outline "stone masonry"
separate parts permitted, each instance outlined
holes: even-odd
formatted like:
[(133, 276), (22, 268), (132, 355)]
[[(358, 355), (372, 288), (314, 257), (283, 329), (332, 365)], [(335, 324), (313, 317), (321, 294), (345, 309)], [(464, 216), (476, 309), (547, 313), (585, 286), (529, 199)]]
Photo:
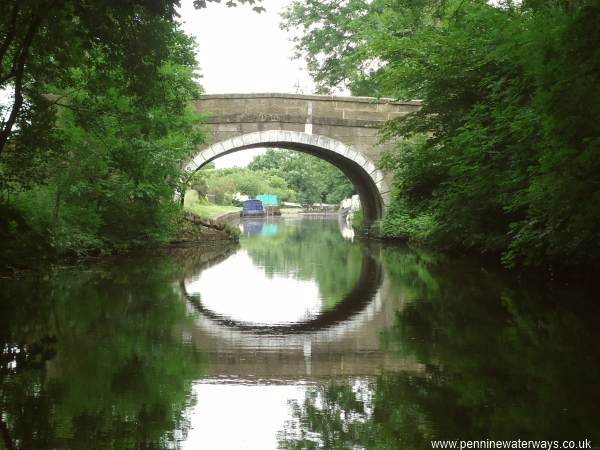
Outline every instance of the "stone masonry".
[(209, 132), (209, 144), (199, 148), (197, 155), (185, 166), (188, 173), (197, 170), (207, 163), (225, 154), (244, 149), (260, 147), (277, 147), (303, 151), (325, 159), (340, 168), (355, 185), (361, 197), (365, 217), (369, 223), (381, 218), (389, 201), (391, 177), (377, 170), (376, 164), (386, 146), (379, 144), (378, 128), (386, 121), (416, 111), (420, 106), (419, 102), (395, 102), (389, 99), (378, 99), (366, 97), (344, 97), (288, 94), (223, 94), (202, 96), (196, 103), (196, 111), (206, 115)]

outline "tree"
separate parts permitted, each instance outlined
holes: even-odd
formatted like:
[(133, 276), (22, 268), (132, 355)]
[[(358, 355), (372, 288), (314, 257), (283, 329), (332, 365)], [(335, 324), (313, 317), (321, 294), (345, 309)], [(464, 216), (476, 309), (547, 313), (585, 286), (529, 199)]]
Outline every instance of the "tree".
[[(148, 54), (156, 56), (138, 63), (147, 66), (130, 77), (126, 69), (113, 63), (110, 51), (100, 45), (88, 51), (87, 56), (67, 74), (53, 83), (44, 85), (44, 91), (54, 93), (52, 102), (58, 110), (53, 117), (50, 140), (32, 136), (38, 122), (22, 123), (3, 159), (3, 171), (12, 177), (13, 202), (28, 218), (29, 224), (47, 238), (59, 253), (117, 249), (150, 241), (165, 240), (172, 233), (178, 208), (171, 200), (180, 176), (179, 164), (204, 137), (198, 126), (202, 118), (191, 110), (190, 103), (200, 92), (194, 78), (195, 61), (193, 41), (168, 22), (147, 16), (146, 41), (157, 40), (161, 44)], [(30, 172), (38, 160), (42, 177), (32, 183)], [(165, 53), (159, 57), (155, 52)]]
[[(367, 79), (370, 75), (370, 65), (364, 58), (365, 35), (361, 31), (367, 14), (375, 8), (374, 2), (363, 0), (353, 0), (345, 2), (334, 0), (319, 1), (315, 0), (293, 1), (288, 9), (282, 13), (282, 28), (293, 33), (300, 29), (300, 36), (296, 35), (293, 40), (296, 44), (296, 57), (302, 57), (307, 62), (307, 67), (317, 86), (317, 93), (328, 94), (338, 87), (350, 88), (354, 95), (372, 95), (376, 90), (367, 88)], [(357, 88), (364, 83), (361, 89)]]
[(600, 18), (600, 8), (596, 1), (558, 2), (530, 2), (493, 4), (485, 1), (424, 0), (324, 1), (294, 2), (283, 17), (287, 28), (301, 28), (296, 50), (307, 59), (315, 80), (328, 90), (345, 84), (354, 92), (368, 85), (370, 95), (384, 95), (404, 100), (422, 99), (421, 110), (389, 122), (383, 131), (383, 139), (404, 140), (382, 163), (383, 167), (396, 173), (390, 210), (384, 222), (384, 235), (419, 240), (502, 255), (507, 265), (536, 266), (552, 264), (595, 265), (600, 259), (600, 187), (595, 181), (600, 162), (600, 132), (598, 44), (600, 36), (593, 24)]
[(280, 201), (294, 201), (296, 196), (295, 192), (291, 190), (286, 181), (282, 178), (268, 173), (252, 171), (245, 168), (234, 168), (214, 170), (208, 170), (204, 168), (192, 175), (191, 184), (192, 188), (199, 186), (204, 188), (203, 195), (211, 194), (215, 196), (215, 202), (219, 204), (230, 203), (236, 193), (249, 196), (254, 197), (260, 194), (267, 194), (277, 195)]
[[(265, 8), (261, 6), (262, 0), (227, 0), (225, 3), (227, 7), (235, 7), (239, 4), (243, 4), (256, 5), (251, 8), (256, 12), (260, 13), (265, 11)], [(197, 8), (207, 8), (207, 2), (220, 3), (222, 0), (194, 0), (194, 6)]]
[[(0, 126), (0, 157), (13, 131), (22, 116), (26, 116), (29, 110), (48, 109), (51, 102), (36, 100), (43, 92), (43, 85), (69, 75), (69, 71), (78, 65), (88, 52), (101, 45), (109, 55), (111, 65), (120, 66), (127, 78), (123, 80), (133, 90), (139, 93), (143, 92), (143, 74), (151, 75), (148, 68), (150, 62), (159, 63), (166, 49), (159, 40), (154, 40), (151, 28), (157, 19), (174, 24), (180, 0), (135, 0), (124, 2), (95, 0), (84, 2), (69, 0), (10, 0), (3, 3), (3, 14), (0, 18), (0, 89), (12, 88), (12, 102)], [(239, 3), (254, 5), (253, 9), (258, 12), (265, 10), (260, 5), (261, 0), (228, 0), (227, 6), (235, 6)], [(194, 5), (198, 8), (207, 8), (207, 1), (195, 0)]]
[(205, 137), (199, 126), (203, 118), (193, 111), (190, 104), (202, 91), (196, 79), (195, 43), (179, 29), (176, 19), (177, 1), (138, 0), (129, 2), (77, 2), (68, 0), (7, 2), (11, 13), (0, 18), (0, 88), (14, 89), (13, 102), (8, 107), (0, 132), (0, 189), (4, 200), (0, 204), (0, 234), (7, 237), (0, 259), (8, 262), (21, 260), (28, 250), (51, 249), (54, 254), (108, 252), (146, 243), (168, 240), (176, 231), (179, 208), (171, 199), (181, 176), (179, 165)]
[(285, 180), (290, 187), (297, 193), (298, 200), (303, 203), (319, 203), (324, 202), (337, 203), (354, 192), (354, 188), (344, 174), (331, 164), (316, 157), (298, 152), (269, 149), (265, 154), (255, 157), (248, 167), (251, 171), (262, 171)]

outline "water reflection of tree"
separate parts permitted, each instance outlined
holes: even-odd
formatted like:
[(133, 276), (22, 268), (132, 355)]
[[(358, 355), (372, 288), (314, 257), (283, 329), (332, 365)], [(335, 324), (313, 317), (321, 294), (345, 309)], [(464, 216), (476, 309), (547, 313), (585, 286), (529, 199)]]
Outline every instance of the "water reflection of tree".
[(600, 432), (597, 425), (600, 421), (600, 332), (596, 324), (599, 309), (581, 289), (538, 291), (504, 283), (492, 273), (456, 260), (401, 250), (386, 251), (384, 259), (388, 272), (394, 273), (396, 285), (410, 288), (416, 300), (398, 314), (395, 325), (385, 335), (384, 344), (403, 354), (416, 356), (425, 366), (424, 373), (384, 373), (368, 383), (369, 395), (361, 394), (352, 383), (338, 383), (313, 389), (295, 409), (296, 422), (291, 422), (281, 435), (281, 445), (285, 448), (397, 448), (412, 449), (431, 448), (430, 439), (590, 439), (597, 444)]
[(242, 247), (246, 249), (255, 264), (263, 267), (267, 275), (282, 274), (304, 280), (316, 280), (325, 308), (330, 308), (336, 305), (346, 294), (352, 290), (360, 276), (362, 256), (359, 245), (348, 242), (341, 237), (336, 220), (306, 220), (286, 221), (284, 225), (279, 227), (277, 235), (268, 238), (262, 237), (249, 237), (242, 241)]
[(110, 448), (119, 449), (142, 448), (174, 448), (185, 435), (188, 425), (184, 416), (185, 408), (190, 406), (191, 381), (199, 375), (202, 357), (189, 345), (184, 345), (174, 331), (187, 320), (185, 306), (174, 286), (174, 273), (167, 265), (148, 263), (142, 266), (120, 265), (110, 269), (95, 268), (89, 271), (60, 271), (44, 277), (2, 282), (0, 293), (0, 407), (2, 413), (2, 439), (5, 447), (22, 449), (67, 448)]

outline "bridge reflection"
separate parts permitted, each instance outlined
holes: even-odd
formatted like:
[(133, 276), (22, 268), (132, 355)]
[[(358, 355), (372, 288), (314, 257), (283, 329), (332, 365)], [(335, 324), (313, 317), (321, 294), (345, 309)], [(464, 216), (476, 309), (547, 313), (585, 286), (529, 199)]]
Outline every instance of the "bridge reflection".
[(202, 299), (201, 293), (188, 292), (193, 280), (198, 278), (199, 272), (218, 266), (228, 257), (217, 256), (212, 262), (199, 267), (196, 273), (189, 272), (181, 287), (187, 301), (190, 312), (194, 315), (194, 325), (185, 330), (193, 345), (207, 354), (208, 362), (205, 376), (237, 380), (244, 383), (260, 382), (275, 383), (292, 380), (312, 380), (316, 377), (360, 376), (373, 374), (380, 370), (403, 370), (420, 371), (422, 366), (412, 360), (402, 359), (396, 355), (380, 350), (380, 333), (392, 324), (397, 310), (402, 307), (402, 299), (391, 295), (386, 275), (373, 251), (363, 247), (361, 272), (355, 285), (335, 306), (305, 320), (288, 323), (268, 324), (237, 319), (210, 308)]

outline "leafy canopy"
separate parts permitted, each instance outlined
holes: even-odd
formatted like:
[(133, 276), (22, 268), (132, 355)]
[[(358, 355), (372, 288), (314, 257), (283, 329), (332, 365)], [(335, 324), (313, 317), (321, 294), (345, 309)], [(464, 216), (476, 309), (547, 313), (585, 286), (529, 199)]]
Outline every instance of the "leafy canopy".
[(535, 266), (549, 264), (594, 265), (600, 260), (600, 186), (597, 181), (600, 168), (600, 72), (599, 35), (600, 5), (595, 1), (534, 1), (491, 3), (478, 0), (373, 0), (319, 1), (294, 1), (283, 16), (285, 28), (298, 31), (296, 46), (299, 57), (304, 57), (322, 92), (346, 86), (355, 94), (385, 96), (404, 100), (421, 99), (422, 107), (418, 112), (393, 120), (383, 129), (383, 138), (402, 143), (382, 161), (382, 167), (395, 173), (392, 203), (382, 229), (386, 236), (426, 241), (484, 252), (501, 253), (506, 264)]

